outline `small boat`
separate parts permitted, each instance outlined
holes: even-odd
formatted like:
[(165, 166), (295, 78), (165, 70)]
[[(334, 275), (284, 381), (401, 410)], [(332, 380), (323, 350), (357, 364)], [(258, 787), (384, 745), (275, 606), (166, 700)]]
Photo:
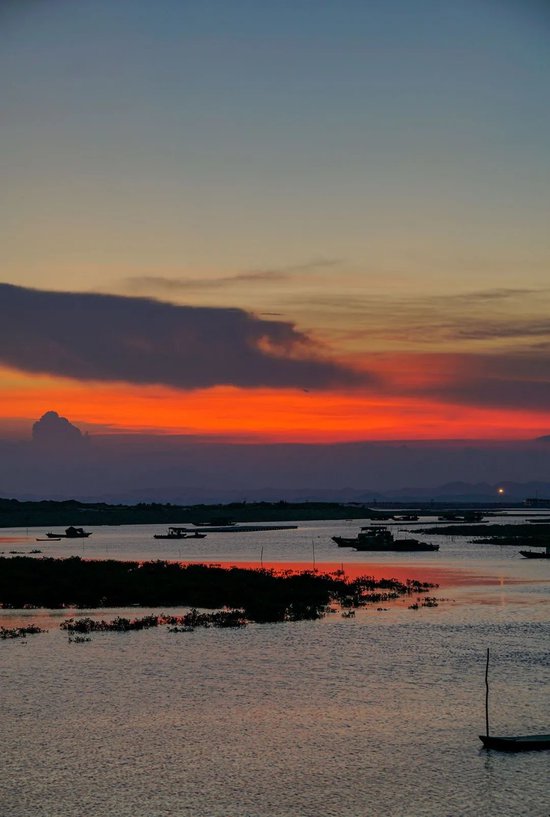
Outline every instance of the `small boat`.
[(451, 511), (447, 511), (440, 514), (438, 518), (439, 521), (449, 521), (460, 522), (475, 523), (483, 521), (484, 516), (481, 512), (475, 511), (467, 511), (461, 512)]
[(206, 537), (206, 534), (179, 527), (169, 527), (167, 534), (155, 534), (153, 538), (158, 539), (179, 540), (186, 539), (201, 539)]
[(430, 544), (414, 539), (409, 538), (405, 539), (396, 539), (391, 532), (384, 526), (373, 526), (366, 528), (362, 528), (358, 535), (354, 538), (349, 538), (334, 536), (332, 538), (339, 547), (352, 547), (358, 551), (399, 552), (438, 551), (440, 545)]
[(479, 736), (485, 749), (495, 749), (505, 751), (524, 751), (550, 749), (550, 734), (544, 734), (540, 735), (517, 736), (501, 737), (496, 737), (484, 735)]
[(77, 527), (69, 526), (65, 531), (65, 533), (46, 533), (46, 537), (51, 540), (57, 540), (63, 538), (86, 538), (90, 536), (92, 532), (86, 532), (82, 527)]
[(546, 750), (550, 749), (550, 734), (527, 735), (513, 736), (494, 736), (490, 735), (489, 724), (489, 687), (488, 676), (490, 652), (488, 647), (487, 650), (485, 676), (485, 685), (486, 689), (485, 704), (486, 734), (479, 737), (485, 749), (492, 749), (512, 752), (538, 750)]
[(520, 550), (519, 552), (523, 557), (531, 559), (550, 559), (550, 546), (546, 546), (545, 550), (540, 551), (536, 550)]

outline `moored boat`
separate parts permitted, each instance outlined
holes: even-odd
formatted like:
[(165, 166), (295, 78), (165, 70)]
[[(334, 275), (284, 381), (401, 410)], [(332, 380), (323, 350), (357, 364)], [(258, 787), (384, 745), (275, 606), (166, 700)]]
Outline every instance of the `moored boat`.
[(169, 527), (166, 534), (155, 534), (153, 538), (158, 539), (178, 540), (187, 539), (201, 539), (206, 537), (206, 533), (201, 533), (197, 531), (189, 531), (188, 529), (179, 527)]
[(65, 533), (52, 533), (50, 532), (46, 533), (46, 537), (53, 540), (63, 538), (86, 538), (90, 536), (92, 532), (86, 532), (83, 528), (79, 527), (69, 526), (65, 531)]
[(543, 734), (539, 735), (513, 736), (496, 736), (480, 735), (479, 737), (483, 744), (484, 748), (501, 750), (506, 751), (524, 751), (550, 749), (550, 734)]
[(355, 538), (350, 538), (334, 536), (332, 538), (339, 547), (352, 547), (358, 551), (401, 552), (439, 551), (439, 545), (422, 542), (413, 538), (396, 539), (391, 532), (385, 526), (370, 526), (372, 527), (362, 529)]
[(540, 551), (538, 550), (520, 550), (519, 552), (523, 557), (531, 559), (550, 559), (550, 546), (546, 546), (545, 550)]
[(485, 686), (486, 690), (485, 699), (485, 716), (486, 728), (485, 735), (478, 735), (485, 749), (515, 752), (519, 751), (546, 750), (550, 749), (550, 734), (527, 735), (513, 736), (496, 736), (490, 735), (489, 722), (489, 671), (490, 649), (487, 647), (485, 674)]

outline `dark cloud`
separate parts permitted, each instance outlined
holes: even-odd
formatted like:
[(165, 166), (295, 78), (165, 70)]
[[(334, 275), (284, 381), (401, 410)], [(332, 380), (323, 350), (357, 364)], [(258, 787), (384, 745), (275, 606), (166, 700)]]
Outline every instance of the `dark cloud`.
[(300, 387), (319, 388), (366, 383), (369, 377), (317, 355), (312, 340), (288, 322), (263, 320), (241, 309), (178, 306), (148, 299), (96, 294), (66, 293), (32, 290), (0, 283), (0, 362), (19, 370), (70, 377), (86, 381), (122, 381), (141, 384), (162, 384), (184, 389), (192, 389), (227, 384), (243, 387)]
[(84, 444), (88, 443), (88, 437), (82, 434), (79, 428), (74, 425), (66, 418), (61, 416), (55, 411), (47, 411), (32, 427), (32, 438), (33, 444), (41, 448), (47, 447), (53, 449), (57, 452), (62, 452), (68, 450), (78, 449)]
[(484, 376), (465, 378), (453, 385), (437, 390), (437, 396), (448, 402), (457, 403), (464, 405), (475, 405), (495, 408), (537, 410), (547, 413), (550, 402), (550, 381), (540, 381), (515, 378), (502, 379)]
[[(519, 353), (470, 354), (421, 356), (424, 367), (430, 368), (430, 357), (437, 371), (446, 372), (439, 384), (416, 388), (415, 393), (449, 403), (511, 409), (523, 409), (547, 412), (550, 404), (550, 353), (523, 352)], [(415, 355), (410, 355), (410, 367), (419, 366), (420, 356), (415, 363)]]
[(66, 418), (60, 416), (57, 412), (50, 410), (43, 415), (40, 419), (33, 424), (32, 431), (32, 438), (36, 441), (43, 439), (59, 438), (60, 439), (82, 439), (82, 432)]

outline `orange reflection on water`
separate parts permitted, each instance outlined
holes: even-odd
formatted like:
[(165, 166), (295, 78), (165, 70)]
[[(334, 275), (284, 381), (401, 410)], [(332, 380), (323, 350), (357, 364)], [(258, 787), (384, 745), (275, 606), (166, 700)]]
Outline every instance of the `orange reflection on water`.
[[(407, 565), (395, 565), (387, 563), (370, 562), (349, 564), (323, 562), (316, 565), (315, 569), (318, 574), (331, 574), (338, 573), (347, 579), (355, 579), (361, 576), (367, 576), (372, 577), (376, 580), (387, 579), (396, 579), (401, 582), (405, 583), (407, 579), (415, 579), (422, 582), (428, 582), (442, 587), (452, 587), (495, 584), (499, 581), (494, 577), (480, 575), (453, 568), (435, 567), (429, 564)], [(310, 571), (314, 569), (311, 562), (234, 562), (203, 561), (202, 564), (226, 568), (258, 569), (263, 568), (277, 573)], [(197, 564), (187, 562), (181, 564)]]

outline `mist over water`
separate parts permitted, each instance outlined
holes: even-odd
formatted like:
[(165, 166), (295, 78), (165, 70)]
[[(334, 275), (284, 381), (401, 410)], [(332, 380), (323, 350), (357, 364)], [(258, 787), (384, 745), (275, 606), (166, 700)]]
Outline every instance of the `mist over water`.
[[(166, 627), (130, 633), (97, 633), (89, 643), (70, 643), (58, 623), (76, 611), (0, 611), (0, 625), (35, 620), (48, 629), (47, 634), (0, 644), (4, 760), (2, 778), (3, 814), (9, 817), (91, 814), (95, 816), (268, 817), (449, 817), (473, 815), (542, 817), (548, 813), (548, 753), (511, 755), (483, 751), (477, 735), (484, 730), (484, 663), (486, 646), (491, 646), (491, 722), (493, 734), (549, 732), (550, 575), (546, 565), (519, 559), (514, 549), (443, 539), (438, 554), (377, 554), (375, 563), (330, 542), (331, 534), (357, 529), (359, 523), (320, 522), (301, 524), (298, 530), (256, 534), (210, 534), (203, 540), (176, 543), (151, 539), (156, 527), (95, 528), (87, 542), (34, 543), (39, 530), (3, 530), (0, 550), (40, 548), (54, 555), (80, 554), (90, 558), (183, 558), (195, 561), (259, 562), (261, 547), (265, 562), (312, 565), (313, 554), (319, 569), (343, 562), (344, 569), (380, 575), (437, 576), (442, 587), (432, 592), (442, 600), (436, 609), (409, 610), (407, 604), (371, 606), (346, 620), (337, 612), (320, 621), (248, 626), (241, 630), (200, 629), (192, 633), (170, 633)], [(92, 610), (100, 618), (142, 615), (148, 610)]]

